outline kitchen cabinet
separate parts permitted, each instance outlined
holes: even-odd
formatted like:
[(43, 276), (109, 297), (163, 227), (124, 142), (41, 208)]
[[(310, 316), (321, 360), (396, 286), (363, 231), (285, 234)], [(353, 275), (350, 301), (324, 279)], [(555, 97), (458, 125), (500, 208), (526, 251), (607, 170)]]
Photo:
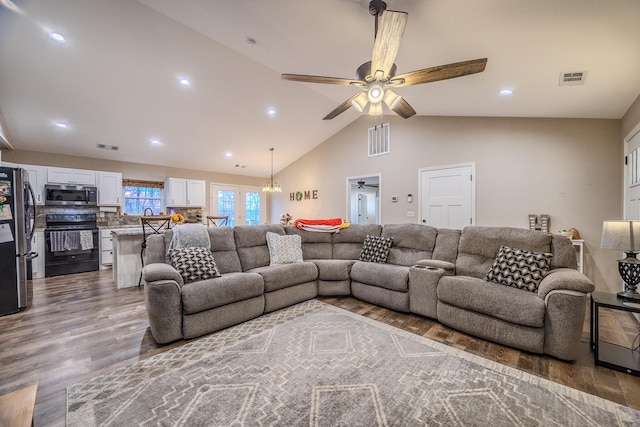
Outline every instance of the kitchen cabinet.
[(114, 172), (106, 172), (98, 171), (96, 173), (98, 188), (98, 206), (121, 206), (122, 196), (122, 174)]
[(96, 172), (91, 170), (86, 170), (65, 168), (49, 167), (47, 170), (47, 182), (53, 184), (66, 184), (83, 185), (96, 186)]
[(166, 203), (166, 207), (204, 207), (206, 203), (206, 182), (203, 180), (195, 180), (179, 178), (169, 178), (165, 181)]
[(113, 250), (112, 229), (100, 229), (100, 259), (101, 269), (107, 268), (112, 265), (113, 261)]
[(44, 188), (47, 181), (47, 167), (43, 166), (33, 165), (28, 165), (24, 164), (19, 166), (24, 168), (28, 173), (29, 182), (34, 192), (35, 202), (36, 205), (44, 205)]
[(32, 260), (32, 278), (41, 278), (45, 277), (45, 244), (44, 231), (35, 231), (31, 250), (37, 252), (38, 256)]

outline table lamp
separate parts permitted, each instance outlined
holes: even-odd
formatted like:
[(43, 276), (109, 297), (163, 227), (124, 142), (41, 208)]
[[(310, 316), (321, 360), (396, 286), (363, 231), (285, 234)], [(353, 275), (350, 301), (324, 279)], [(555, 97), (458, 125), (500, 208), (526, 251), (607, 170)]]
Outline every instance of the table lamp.
[[(618, 297), (627, 299), (640, 300), (640, 293), (637, 292), (637, 287), (640, 282), (640, 260), (636, 257), (639, 252), (635, 249), (640, 248), (640, 221), (616, 220), (612, 221), (604, 221), (602, 235), (601, 248), (605, 249), (620, 250), (626, 253), (626, 258), (618, 260), (619, 273), (625, 284), (624, 291), (618, 292)], [(638, 239), (638, 243), (636, 245), (636, 235)]]

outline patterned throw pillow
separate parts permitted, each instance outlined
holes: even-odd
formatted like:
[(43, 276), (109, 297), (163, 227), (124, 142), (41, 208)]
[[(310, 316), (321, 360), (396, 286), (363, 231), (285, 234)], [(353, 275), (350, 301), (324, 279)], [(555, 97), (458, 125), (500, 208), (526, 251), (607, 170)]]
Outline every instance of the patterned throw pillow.
[(208, 279), (221, 276), (218, 269), (212, 254), (210, 250), (202, 247), (189, 247), (185, 248), (170, 250), (169, 255), (171, 263), (183, 278), (184, 283), (188, 283), (196, 281)]
[(270, 257), (270, 265), (297, 263), (303, 262), (303, 255), (301, 245), (301, 236), (297, 235), (281, 235), (271, 232), (267, 232), (266, 234)]
[(549, 270), (552, 257), (552, 253), (541, 253), (515, 249), (502, 245), (498, 254), (485, 280), (508, 286), (516, 287), (520, 289), (536, 292), (540, 283)]
[(359, 258), (360, 261), (380, 263), (386, 263), (390, 248), (392, 246), (393, 238), (389, 237), (388, 238), (366, 235)]

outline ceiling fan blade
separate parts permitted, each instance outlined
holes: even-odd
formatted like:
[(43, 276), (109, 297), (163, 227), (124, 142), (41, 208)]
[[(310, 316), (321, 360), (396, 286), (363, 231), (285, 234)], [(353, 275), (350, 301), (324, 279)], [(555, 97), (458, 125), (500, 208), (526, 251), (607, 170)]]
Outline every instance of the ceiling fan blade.
[(348, 79), (344, 78), (329, 77), (323, 76), (317, 76), (294, 74), (282, 74), (281, 77), (283, 80), (287, 80), (301, 82), (314, 83), (331, 84), (353, 86), (363, 86), (366, 84), (359, 80)]
[(393, 87), (400, 87), (420, 84), (455, 78), (477, 73), (483, 72), (487, 62), (487, 58), (478, 59), (448, 64), (414, 71), (398, 75), (392, 78), (389, 85)]
[(409, 118), (416, 114), (416, 112), (408, 102), (402, 98), (391, 109), (397, 114), (405, 119)]
[(354, 95), (341, 104), (329, 113), (322, 119), (324, 120), (330, 120), (341, 114), (352, 106), (352, 101), (363, 92), (359, 92)]
[(379, 76), (378, 80), (386, 78), (389, 74), (396, 58), (406, 25), (408, 14), (404, 12), (390, 11), (385, 11), (381, 17), (381, 22), (374, 44), (372, 58), (371, 75), (375, 77), (377, 72), (382, 72), (382, 76)]

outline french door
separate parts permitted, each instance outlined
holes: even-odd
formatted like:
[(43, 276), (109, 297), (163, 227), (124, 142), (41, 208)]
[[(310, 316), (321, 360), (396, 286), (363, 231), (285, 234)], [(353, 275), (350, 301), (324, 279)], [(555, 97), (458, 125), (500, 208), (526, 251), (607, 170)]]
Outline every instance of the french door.
[(210, 188), (211, 199), (210, 202), (210, 215), (215, 216), (228, 216), (228, 226), (243, 225), (256, 225), (266, 222), (266, 198), (259, 187), (237, 186), (211, 183)]

